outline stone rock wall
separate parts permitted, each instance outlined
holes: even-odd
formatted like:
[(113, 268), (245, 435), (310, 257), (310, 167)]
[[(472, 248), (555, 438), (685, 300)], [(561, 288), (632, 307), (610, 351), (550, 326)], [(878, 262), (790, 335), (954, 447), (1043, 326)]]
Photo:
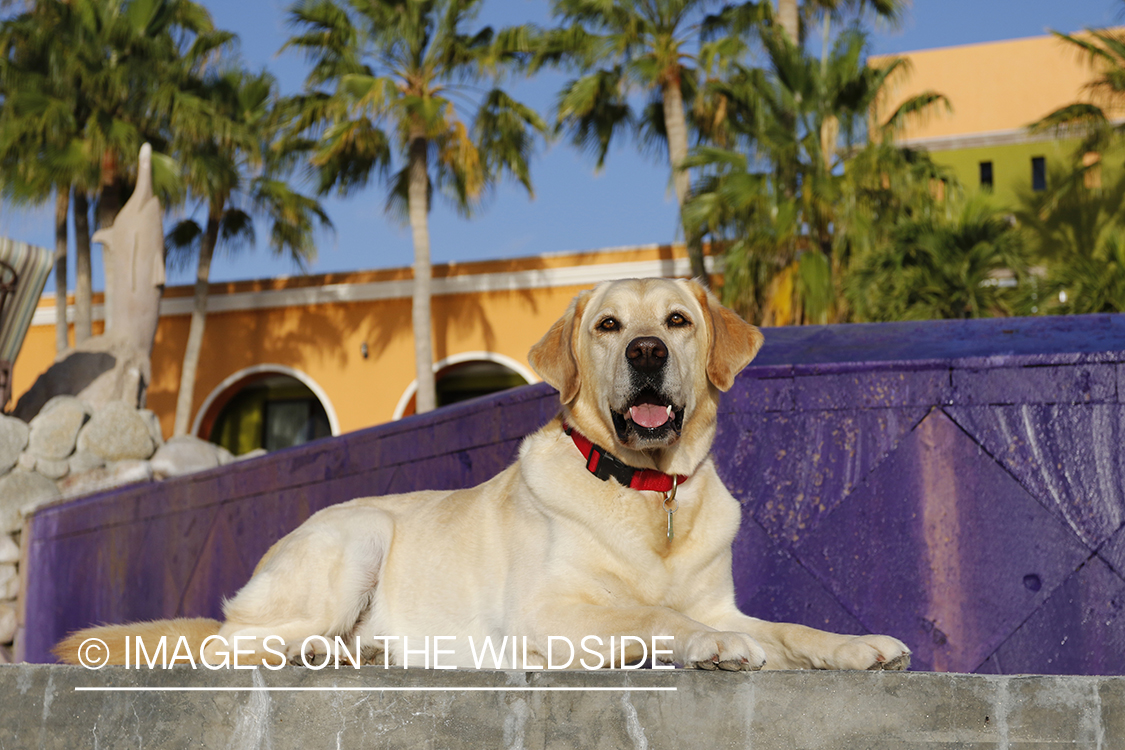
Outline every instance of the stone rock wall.
[(12, 643), (18, 629), (18, 601), (20, 593), (20, 536), (25, 516), (43, 505), (138, 482), (146, 482), (213, 468), (236, 460), (228, 450), (195, 437), (183, 436), (164, 441), (157, 416), (146, 408), (138, 410), (121, 401), (111, 401), (98, 408), (77, 397), (63, 395), (49, 399), (29, 422), (0, 414), (0, 664), (12, 661)]

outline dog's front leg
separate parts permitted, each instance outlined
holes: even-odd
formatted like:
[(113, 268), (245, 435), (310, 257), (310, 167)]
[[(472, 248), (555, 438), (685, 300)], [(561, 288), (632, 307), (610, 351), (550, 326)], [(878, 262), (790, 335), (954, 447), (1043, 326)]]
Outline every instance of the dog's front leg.
[(763, 647), (766, 653), (766, 669), (904, 670), (909, 666), (911, 653), (908, 647), (896, 638), (883, 635), (842, 635), (819, 630), (802, 625), (770, 622), (750, 617), (736, 611), (711, 620), (716, 627), (747, 633)]
[(622, 607), (574, 603), (555, 603), (543, 612), (540, 640), (545, 643), (549, 635), (563, 636), (590, 654), (598, 653), (606, 664), (639, 659), (643, 657), (640, 646), (631, 642), (625, 649), (624, 658), (619, 654), (611, 661), (611, 636), (630, 636), (641, 639), (650, 647), (656, 642), (661, 649), (667, 647), (671, 638), (671, 661), (693, 668), (739, 671), (761, 669), (766, 662), (766, 651), (746, 632), (709, 627), (669, 608), (654, 606), (630, 606)]

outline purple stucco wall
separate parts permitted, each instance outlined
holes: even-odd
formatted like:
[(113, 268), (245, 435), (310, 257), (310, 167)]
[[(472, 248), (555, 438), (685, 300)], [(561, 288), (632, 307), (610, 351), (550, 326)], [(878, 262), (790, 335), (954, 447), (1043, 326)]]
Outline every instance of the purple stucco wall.
[[(723, 401), (715, 453), (720, 472), (745, 509), (734, 556), (739, 605), (750, 614), (849, 632), (887, 632), (902, 638), (915, 651), (914, 668), (954, 671), (1125, 674), (1125, 451), (1125, 315), (1050, 318), (923, 322), (766, 330), (766, 346)], [(362, 495), (474, 485), (512, 461), (520, 438), (550, 418), (556, 410), (554, 391), (540, 384), (177, 480), (132, 487), (41, 510), (34, 517), (29, 542), (25, 657), (49, 662), (49, 646), (68, 630), (94, 623), (177, 616), (218, 615), (221, 598), (238, 590), (267, 546), (321, 507)]]

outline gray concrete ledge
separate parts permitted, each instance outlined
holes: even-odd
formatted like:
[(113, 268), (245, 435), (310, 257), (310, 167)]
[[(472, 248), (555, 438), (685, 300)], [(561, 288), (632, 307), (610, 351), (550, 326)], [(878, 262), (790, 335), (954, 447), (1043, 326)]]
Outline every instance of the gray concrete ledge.
[[(0, 667), (0, 748), (275, 748), (689, 748), (753, 748), (757, 750), (874, 750), (906, 748), (1082, 748), (1112, 750), (1125, 747), (1125, 677), (994, 676), (926, 673), (774, 672), (739, 674), (682, 671), (520, 672), (353, 669), (193, 672), (189, 669), (128, 671), (118, 666), (90, 672), (80, 667), (17, 665)], [(134, 692), (87, 692), (78, 687), (143, 688)]]

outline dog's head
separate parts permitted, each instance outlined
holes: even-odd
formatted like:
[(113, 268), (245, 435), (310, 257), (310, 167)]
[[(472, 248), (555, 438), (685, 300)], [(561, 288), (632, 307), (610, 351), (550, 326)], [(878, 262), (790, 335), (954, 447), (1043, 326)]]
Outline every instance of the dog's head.
[(696, 281), (646, 279), (603, 283), (591, 291), (579, 294), (559, 321), (530, 351), (529, 362), (544, 380), (559, 390), (566, 418), (582, 433), (635, 466), (649, 466), (671, 473), (689, 474), (708, 453), (713, 436), (719, 391), (729, 390), (737, 373), (750, 362), (764, 341), (760, 331), (723, 306)]

